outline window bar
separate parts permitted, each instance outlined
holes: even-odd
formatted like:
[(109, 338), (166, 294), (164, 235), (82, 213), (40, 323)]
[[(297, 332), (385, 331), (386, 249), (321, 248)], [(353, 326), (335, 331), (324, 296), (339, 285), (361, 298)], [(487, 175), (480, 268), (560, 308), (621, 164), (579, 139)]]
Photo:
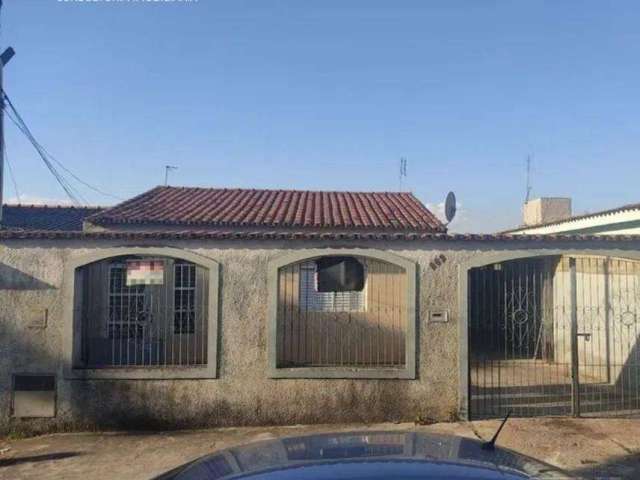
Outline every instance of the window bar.
[(391, 288), (390, 286), (391, 303), (390, 307), (391, 311), (390, 316), (391, 331), (390, 338), (390, 348), (391, 352), (389, 362), (390, 366), (394, 367), (396, 365), (397, 353), (396, 349), (397, 345), (396, 330), (396, 304), (397, 298), (396, 293), (397, 279), (397, 275), (396, 273), (397, 267), (390, 267), (390, 280)]
[(189, 332), (189, 311), (190, 295), (187, 287), (189, 283), (189, 269), (187, 265), (181, 262), (181, 270), (182, 272), (180, 294), (181, 302), (181, 320), (180, 325), (181, 345), (183, 349), (183, 353), (181, 361), (181, 365), (186, 365), (189, 361), (189, 343), (190, 339)]
[[(112, 349), (111, 365), (115, 365), (116, 359), (115, 337), (113, 334), (113, 323), (115, 319), (116, 312), (115, 311), (116, 307), (113, 295), (116, 287), (115, 276), (113, 273), (113, 268), (108, 265), (109, 279), (109, 288), (107, 292), (108, 298), (108, 309), (109, 307), (107, 322), (107, 336), (110, 337)], [(103, 264), (98, 267), (102, 273), (103, 269)], [(94, 281), (90, 281), (89, 284), (93, 285)], [(87, 298), (93, 298), (91, 295)]]
[[(179, 329), (178, 333), (179, 341), (178, 340), (179, 348), (178, 364), (183, 366), (183, 338), (182, 334), (183, 332), (184, 310), (184, 300), (183, 295), (181, 290), (179, 296)], [(179, 263), (178, 267), (180, 270), (180, 275), (181, 283), (184, 282), (184, 268), (183, 264)], [(174, 283), (174, 298), (175, 296), (175, 289), (176, 285)], [(174, 322), (174, 331), (175, 329), (175, 320)]]
[(288, 366), (290, 358), (289, 354), (290, 350), (288, 343), (287, 328), (290, 307), (289, 304), (288, 289), (289, 285), (289, 266), (283, 268), (283, 314), (282, 324), (283, 334), (283, 365)]
[[(528, 375), (527, 380), (527, 389), (537, 391), (538, 371), (535, 358), (537, 354), (536, 346), (538, 341), (538, 301), (539, 293), (536, 288), (536, 272), (539, 264), (537, 260), (528, 268), (527, 281), (531, 290), (531, 307), (527, 310), (531, 311), (532, 317), (531, 322), (529, 322), (529, 340), (527, 343), (527, 362), (531, 362), (531, 368), (533, 371), (533, 375)], [(534, 408), (531, 404), (529, 407), (529, 415), (535, 415)]]
[(622, 293), (620, 269), (620, 261), (616, 259), (614, 271), (616, 273), (615, 277), (617, 277), (617, 293), (616, 298), (617, 302), (616, 306), (617, 308), (617, 315), (614, 315), (614, 327), (613, 332), (614, 336), (614, 340), (613, 344), (614, 348), (614, 363), (616, 370), (616, 384), (620, 384), (620, 394), (615, 392), (613, 405), (614, 405), (619, 397), (624, 394), (623, 383), (620, 381), (621, 373), (619, 369), (618, 361), (616, 353), (618, 353), (622, 359), (622, 344), (620, 342), (616, 350), (616, 335), (618, 327), (621, 327), (617, 337), (621, 338), (622, 329), (618, 318), (622, 310)]
[(293, 316), (293, 322), (295, 326), (293, 340), (293, 344), (295, 347), (295, 354), (293, 358), (296, 365), (300, 365), (301, 353), (300, 343), (301, 327), (301, 317), (299, 299), (300, 269), (298, 262), (293, 267), (293, 274), (294, 282), (292, 290), (292, 306), (295, 305), (295, 311)]
[(287, 325), (287, 332), (288, 334), (286, 342), (288, 349), (288, 353), (286, 357), (287, 362), (290, 366), (293, 362), (294, 357), (293, 342), (294, 335), (293, 330), (293, 318), (294, 314), (292, 301), (293, 297), (293, 283), (294, 279), (293, 270), (293, 266), (287, 266), (287, 299), (286, 297), (287, 313), (286, 319)]
[(334, 349), (332, 361), (332, 364), (342, 365), (342, 341), (341, 328), (340, 315), (338, 312), (338, 301), (341, 296), (337, 292), (333, 292), (334, 331), (334, 335), (335, 333), (333, 344)]
[[(153, 320), (155, 331), (155, 337), (153, 341), (155, 342), (155, 359), (150, 355), (149, 364), (160, 366), (160, 328), (159, 324), (162, 317), (159, 315), (160, 307), (161, 292), (162, 286), (158, 286), (156, 290), (155, 303), (152, 309), (150, 318)], [(163, 275), (163, 286), (166, 281), (167, 263), (165, 260), (164, 264)], [(151, 332), (151, 325), (150, 330)]]
[[(330, 327), (329, 314), (325, 315), (322, 315), (323, 320), (323, 324), (325, 332), (324, 337), (326, 339), (325, 344), (325, 355), (324, 364), (329, 364), (329, 346), (330, 338), (329, 340), (330, 332)], [(317, 268), (316, 272), (315, 283), (317, 289)]]
[(376, 361), (375, 365), (378, 366), (380, 365), (380, 355), (381, 347), (380, 342), (381, 320), (381, 301), (380, 282), (380, 278), (381, 272), (379, 262), (376, 266), (376, 281), (377, 303), (377, 319), (376, 342)]
[(175, 282), (175, 261), (172, 265), (173, 274), (170, 285), (167, 285), (167, 289), (168, 309), (165, 321), (168, 338), (171, 342), (167, 342), (169, 351), (171, 366), (176, 365), (177, 350), (176, 346), (177, 336), (175, 329), (175, 321), (177, 306), (174, 290)]
[[(134, 295), (132, 296), (135, 306), (134, 310), (134, 314), (129, 316), (133, 317), (134, 325), (134, 338), (133, 345), (134, 349), (133, 362), (130, 364), (137, 365), (138, 361), (138, 348), (137, 348), (139, 340), (138, 337), (138, 332), (140, 323), (140, 311), (139, 313), (140, 301), (141, 299), (139, 290), (146, 289), (146, 285), (145, 287), (133, 286)], [(144, 291), (142, 294), (142, 302), (144, 302)], [(129, 340), (129, 348), (130, 346), (130, 338)], [(130, 310), (131, 313), (131, 307)], [(130, 331), (129, 334), (130, 337)]]
[[(487, 314), (486, 295), (487, 297), (486, 283), (487, 271), (483, 269), (477, 272), (477, 275), (481, 278), (481, 282), (477, 282), (476, 289), (480, 298), (481, 296), (478, 306), (480, 310), (480, 317), (482, 320), (482, 327), (477, 334), (480, 338), (483, 345), (486, 344), (487, 319), (490, 321)], [(486, 395), (487, 381), (486, 375), (487, 373), (487, 357), (486, 352), (482, 352), (480, 357), (478, 360), (478, 366), (481, 370), (482, 374), (477, 383), (476, 388), (482, 391), (482, 410), (486, 413), (488, 412)], [(480, 386), (480, 381), (480, 380), (483, 382)]]
[(163, 344), (162, 348), (163, 352), (163, 363), (165, 367), (168, 365), (169, 353), (169, 345), (172, 338), (169, 333), (169, 319), (172, 318), (170, 307), (170, 295), (169, 286), (171, 281), (169, 268), (172, 266), (171, 261), (168, 261), (164, 279), (165, 281), (163, 286), (164, 292), (164, 309), (162, 317), (162, 334)]
[(200, 354), (199, 358), (196, 358), (196, 363), (200, 364), (204, 363), (204, 346), (207, 337), (205, 333), (204, 324), (205, 309), (204, 304), (204, 283), (205, 285), (204, 276), (204, 272), (199, 266), (195, 266), (196, 281), (195, 284), (196, 289), (195, 300), (199, 306), (199, 310), (196, 306), (196, 311), (194, 320), (194, 324), (198, 324), (197, 320), (199, 319), (199, 325), (200, 325), (198, 338), (200, 343)]
[(485, 294), (488, 298), (489, 303), (487, 316), (489, 321), (489, 327), (487, 332), (488, 338), (488, 354), (486, 355), (488, 362), (488, 367), (489, 385), (485, 386), (489, 389), (489, 394), (485, 393), (488, 400), (492, 406), (489, 413), (493, 415), (500, 414), (498, 403), (498, 410), (496, 410), (496, 394), (494, 382), (495, 363), (496, 341), (496, 311), (496, 286), (499, 288), (499, 284), (496, 285), (497, 280), (497, 272), (494, 266), (490, 266), (483, 271), (483, 276), (488, 279), (488, 284), (486, 288)]
[(126, 306), (125, 310), (126, 318), (126, 332), (124, 336), (124, 345), (126, 353), (125, 362), (124, 361), (125, 366), (128, 366), (130, 361), (130, 350), (129, 346), (131, 327), (131, 313), (132, 309), (131, 302), (131, 297), (132, 293), (131, 288), (126, 285), (126, 273), (127, 271), (125, 267), (124, 273), (124, 277), (125, 283), (123, 283), (124, 294), (126, 299)]
[(123, 346), (122, 329), (121, 327), (124, 316), (124, 285), (123, 287), (124, 280), (123, 276), (124, 276), (122, 267), (119, 270), (119, 287), (120, 311), (120, 315), (118, 319), (117, 317), (118, 322), (116, 325), (114, 322), (114, 335), (117, 335), (119, 340), (119, 359), (118, 364), (122, 366), (123, 356)]
[(384, 277), (384, 326), (383, 334), (384, 332), (384, 358), (383, 365), (388, 365), (390, 356), (390, 347), (389, 343), (390, 335), (390, 320), (392, 320), (390, 312), (389, 289), (389, 277), (390, 275), (387, 263), (381, 263)]
[(187, 363), (190, 365), (194, 363), (192, 356), (195, 352), (195, 344), (194, 344), (196, 336), (195, 327), (195, 310), (194, 306), (195, 298), (195, 279), (194, 277), (195, 273), (193, 265), (189, 264), (187, 267), (189, 274), (189, 287), (187, 301), (188, 301), (187, 328), (188, 337), (187, 350)]
[[(633, 288), (634, 296), (633, 294), (634, 303), (633, 301), (634, 309), (634, 336), (636, 343), (638, 340), (638, 304), (640, 301), (640, 297), (638, 289), (638, 265), (636, 261), (632, 262), (633, 268)], [(638, 348), (635, 348), (635, 364), (632, 366), (635, 380), (635, 407), (636, 409), (640, 408), (639, 402), (640, 398), (638, 374), (639, 364), (640, 362)]]
[(300, 359), (302, 365), (307, 365), (309, 354), (307, 346), (307, 307), (306, 302), (302, 305), (300, 304), (301, 298), (300, 292), (302, 289), (304, 278), (304, 270), (301, 264), (298, 264), (298, 316), (300, 324), (300, 339), (301, 345), (305, 348), (302, 348), (303, 353)]
[[(587, 332), (591, 334), (589, 344), (585, 345), (588, 364), (587, 369), (591, 376), (587, 386), (588, 390), (589, 409), (596, 413), (599, 409), (599, 405), (596, 401), (597, 389), (597, 383), (599, 380), (599, 358), (598, 353), (595, 349), (596, 336), (599, 335), (598, 328), (597, 317), (595, 313), (598, 299), (594, 292), (594, 282), (597, 283), (597, 276), (595, 276), (594, 261), (593, 256), (585, 260), (588, 270), (588, 305), (589, 327)], [(598, 260), (596, 259), (595, 263), (597, 267)]]

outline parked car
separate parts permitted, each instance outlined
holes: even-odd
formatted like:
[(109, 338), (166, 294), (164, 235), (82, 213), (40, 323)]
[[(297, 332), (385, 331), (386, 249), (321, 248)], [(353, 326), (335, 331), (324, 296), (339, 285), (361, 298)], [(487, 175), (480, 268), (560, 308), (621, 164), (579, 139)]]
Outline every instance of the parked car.
[(157, 480), (201, 480), (249, 478), (257, 480), (292, 480), (417, 479), (445, 478), (449, 480), (466, 479), (494, 479), (509, 480), (533, 478), (540, 479), (554, 479), (569, 478), (566, 474), (551, 466), (516, 453), (486, 445), (479, 441), (460, 437), (412, 432), (381, 431), (326, 434), (278, 439), (254, 443), (217, 452), (191, 462), (160, 476)]

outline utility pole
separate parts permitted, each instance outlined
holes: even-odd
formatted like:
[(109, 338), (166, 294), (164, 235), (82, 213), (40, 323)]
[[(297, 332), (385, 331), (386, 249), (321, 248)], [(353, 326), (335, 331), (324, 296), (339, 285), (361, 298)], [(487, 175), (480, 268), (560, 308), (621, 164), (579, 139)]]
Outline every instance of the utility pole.
[[(8, 47), (0, 56), (0, 228), (2, 224), (3, 215), (3, 205), (4, 199), (3, 195), (4, 175), (5, 146), (4, 131), (4, 112), (5, 106), (3, 82), (3, 73), (4, 67), (10, 60), (14, 56), (15, 52), (12, 47)], [(2, 7), (2, 0), (0, 0), (0, 11)]]
[(166, 186), (168, 185), (168, 181), (169, 173), (171, 170), (177, 170), (178, 168), (179, 167), (168, 165), (166, 165), (165, 168), (165, 176), (164, 185)]

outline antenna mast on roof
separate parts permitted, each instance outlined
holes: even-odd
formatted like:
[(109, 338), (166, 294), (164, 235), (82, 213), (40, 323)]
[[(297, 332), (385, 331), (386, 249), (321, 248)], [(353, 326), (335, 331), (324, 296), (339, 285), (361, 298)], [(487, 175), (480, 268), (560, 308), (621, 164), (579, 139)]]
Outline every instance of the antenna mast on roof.
[(531, 182), (531, 155), (528, 155), (526, 161), (526, 192), (525, 203), (529, 202), (532, 189)]
[(168, 185), (168, 181), (169, 173), (171, 170), (177, 170), (178, 168), (177, 166), (165, 165), (165, 176), (164, 185), (166, 186)]
[(402, 157), (400, 159), (399, 181), (399, 191), (402, 191), (403, 177), (406, 178), (407, 176), (407, 162), (406, 158)]

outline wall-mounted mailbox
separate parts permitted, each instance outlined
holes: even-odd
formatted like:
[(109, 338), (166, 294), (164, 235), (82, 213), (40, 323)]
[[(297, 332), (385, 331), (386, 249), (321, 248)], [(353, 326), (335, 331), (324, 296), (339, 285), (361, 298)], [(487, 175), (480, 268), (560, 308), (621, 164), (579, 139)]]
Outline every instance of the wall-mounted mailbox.
[(55, 375), (27, 374), (16, 374), (13, 376), (12, 395), (12, 415), (15, 417), (32, 418), (41, 417), (55, 417), (56, 408)]
[(448, 311), (446, 310), (431, 310), (429, 313), (429, 322), (434, 323), (443, 323), (448, 322)]

